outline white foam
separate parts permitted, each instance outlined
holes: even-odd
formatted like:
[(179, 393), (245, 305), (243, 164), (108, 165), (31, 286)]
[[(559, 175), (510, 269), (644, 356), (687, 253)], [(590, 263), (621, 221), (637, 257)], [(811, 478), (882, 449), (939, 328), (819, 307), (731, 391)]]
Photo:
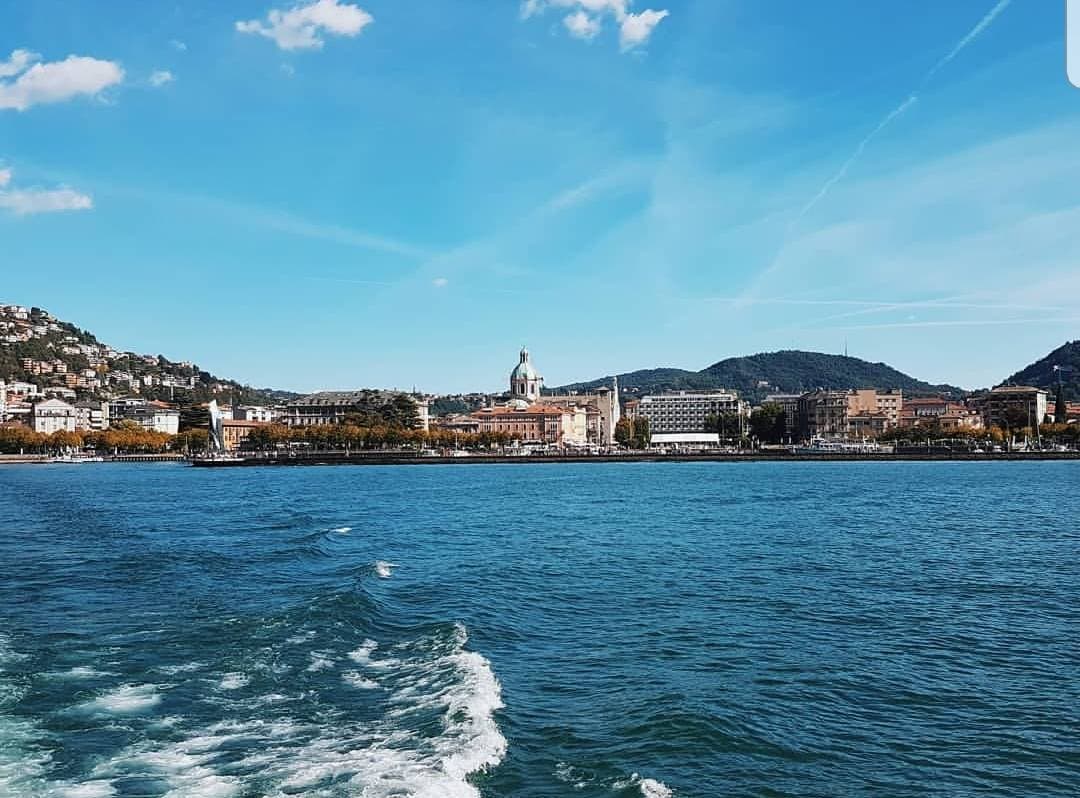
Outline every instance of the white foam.
[(316, 630), (307, 630), (307, 631), (294, 635), (286, 639), (285, 643), (292, 645), (300, 644), (310, 640), (316, 636)]
[(639, 786), (641, 792), (644, 798), (671, 798), (673, 794), (671, 789), (658, 780), (645, 778), (641, 780)]
[(378, 647), (378, 643), (370, 639), (365, 639), (358, 648), (348, 653), (348, 657), (354, 662), (358, 664), (369, 664), (371, 655)]
[(220, 689), (227, 690), (234, 690), (242, 688), (249, 684), (250, 680), (246, 674), (238, 672), (232, 672), (224, 675), (219, 683)]
[(643, 778), (636, 773), (632, 773), (628, 779), (624, 780), (616, 781), (613, 786), (617, 790), (621, 790), (636, 785), (644, 798), (672, 798), (673, 794), (672, 790), (662, 782), (651, 778)]
[(311, 662), (305, 671), (312, 672), (317, 672), (333, 668), (335, 663), (333, 659), (326, 653), (312, 651), (309, 655)]
[(395, 563), (380, 560), (375, 562), (374, 566), (375, 572), (381, 579), (389, 579), (393, 574), (393, 569), (399, 566)]
[(331, 532), (339, 534), (346, 534), (351, 531), (352, 531), (352, 527), (346, 526), (335, 528), (330, 530)]
[(30, 721), (0, 715), (0, 795), (5, 796), (39, 795), (42, 791), (44, 782), (42, 780), (51, 760), (48, 753), (37, 748), (37, 744), (42, 735), (38, 727)]
[(160, 666), (156, 669), (167, 675), (174, 675), (199, 670), (207, 666), (203, 663), (199, 662), (190, 662), (176, 665)]
[(582, 790), (595, 780), (568, 763), (564, 762), (558, 762), (556, 766), (554, 773), (557, 779), (572, 786), (576, 790)]
[(115, 676), (116, 674), (112, 672), (102, 671), (97, 670), (91, 667), (77, 666), (67, 671), (59, 672), (51, 672), (47, 675), (52, 678), (61, 679), (71, 679), (75, 680), (100, 678), (104, 677)]
[(124, 685), (80, 705), (81, 709), (93, 712), (115, 714), (136, 714), (147, 710), (160, 703), (161, 697), (155, 685)]
[(342, 673), (342, 680), (346, 683), (358, 689), (375, 689), (379, 688), (379, 683), (365, 677), (360, 673), (353, 671)]
[(118, 793), (110, 781), (89, 781), (84, 783), (66, 785), (62, 784), (54, 785), (50, 793), (50, 798), (110, 798)]

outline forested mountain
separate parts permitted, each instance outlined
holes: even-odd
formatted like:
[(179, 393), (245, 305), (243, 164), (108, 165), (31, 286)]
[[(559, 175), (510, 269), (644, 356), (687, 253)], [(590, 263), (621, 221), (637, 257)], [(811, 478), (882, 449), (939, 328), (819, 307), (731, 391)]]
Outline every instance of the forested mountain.
[[(962, 395), (962, 389), (948, 385), (935, 385), (916, 379), (883, 363), (872, 363), (855, 357), (794, 350), (724, 359), (697, 372), (671, 368), (661, 368), (637, 371), (618, 375), (620, 387), (641, 394), (666, 390), (704, 390), (724, 388), (737, 390), (741, 395), (756, 401), (771, 393), (803, 392), (817, 388), (843, 389), (877, 387), (882, 389), (898, 388), (911, 395), (945, 394)], [(591, 389), (611, 383), (611, 376), (587, 382), (566, 386), (557, 390)]]
[[(1028, 385), (1047, 389), (1054, 397), (1057, 389), (1059, 374), (1066, 398), (1070, 401), (1080, 401), (1080, 340), (1065, 343), (1044, 357), (1005, 379), (1004, 384)], [(1060, 373), (1055, 367), (1060, 367)]]

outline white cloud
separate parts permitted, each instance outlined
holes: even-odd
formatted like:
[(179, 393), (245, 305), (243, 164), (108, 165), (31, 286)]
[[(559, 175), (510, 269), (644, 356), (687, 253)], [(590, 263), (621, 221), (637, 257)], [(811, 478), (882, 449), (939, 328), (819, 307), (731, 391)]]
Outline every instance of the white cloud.
[(448, 278), (443, 277), (439, 277), (432, 280), (432, 285), (437, 288), (442, 288), (447, 286), (449, 282)]
[(0, 62), (0, 78), (12, 77), (22, 72), (32, 64), (40, 59), (40, 55), (27, 50), (18, 49), (13, 51), (9, 59), (4, 62)]
[(306, 4), (298, 4), (288, 11), (273, 9), (268, 12), (266, 21), (257, 20), (237, 21), (236, 28), (239, 32), (257, 34), (273, 40), (279, 48), (286, 50), (303, 49), (321, 49), (324, 43), (322, 36), (328, 34), (352, 37), (357, 35), (373, 21), (373, 16), (356, 5), (335, 0), (316, 0)]
[(34, 105), (59, 102), (81, 95), (94, 96), (109, 87), (120, 83), (124, 77), (124, 72), (118, 63), (88, 57), (71, 55), (63, 61), (34, 64), (28, 67), (29, 61), (18, 55), (27, 51), (16, 51), (4, 66), (6, 70), (16, 69), (20, 71), (6, 73), (7, 78), (17, 74), (16, 80), (0, 81), (0, 109), (24, 110)]
[(289, 78), (295, 76), (296, 72), (295, 68), (291, 64), (285, 63), (280, 64), (280, 71)]
[(0, 169), (0, 209), (7, 210), (21, 216), (40, 213), (74, 210), (83, 210), (92, 208), (93, 204), (90, 197), (67, 187), (56, 189), (29, 188), (25, 189), (8, 189), (12, 176), (12, 169)]
[(540, 15), (549, 8), (571, 9), (571, 13), (564, 16), (563, 23), (570, 35), (583, 40), (590, 40), (601, 32), (604, 18), (611, 17), (619, 27), (620, 48), (624, 53), (647, 43), (657, 25), (670, 14), (667, 10), (647, 9), (634, 14), (630, 10), (632, 0), (523, 0), (521, 7), (521, 18), (527, 19)]
[(582, 10), (579, 10), (566, 16), (563, 21), (566, 28), (573, 37), (590, 40), (598, 34), (601, 28), (601, 24), (598, 18), (592, 17)]
[(157, 88), (165, 85), (174, 81), (175, 79), (174, 75), (169, 70), (157, 70), (152, 73), (149, 80), (151, 86)]
[(171, 47), (179, 52), (184, 52), (188, 49), (186, 43), (180, 40), (174, 39), (169, 42)]
[(670, 13), (666, 10), (657, 11), (649, 9), (636, 14), (627, 14), (620, 23), (620, 47), (624, 52), (635, 48), (646, 43), (657, 25)]

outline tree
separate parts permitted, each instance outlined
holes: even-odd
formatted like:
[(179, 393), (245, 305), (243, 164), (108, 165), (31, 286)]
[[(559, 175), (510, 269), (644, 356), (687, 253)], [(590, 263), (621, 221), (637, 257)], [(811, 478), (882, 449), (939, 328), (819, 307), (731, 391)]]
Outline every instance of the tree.
[(19, 454), (43, 450), (46, 442), (46, 436), (36, 432), (26, 426), (14, 424), (0, 425), (0, 452), (10, 454)]
[(615, 439), (618, 444), (626, 448), (643, 449), (649, 445), (651, 438), (649, 420), (643, 417), (631, 418), (624, 417), (617, 422), (615, 432)]
[(84, 442), (84, 438), (82, 434), (78, 432), (71, 432), (64, 430), (59, 430), (48, 436), (48, 447), (52, 450), (59, 452), (82, 449)]
[(762, 442), (774, 444), (781, 443), (786, 432), (786, 416), (783, 406), (777, 403), (766, 403), (754, 410), (750, 418), (750, 426), (751, 434)]
[(723, 441), (743, 437), (742, 418), (738, 413), (729, 411), (718, 414), (711, 414), (706, 417), (706, 431), (718, 433)]
[(412, 397), (405, 394), (397, 394), (390, 401), (383, 405), (381, 413), (386, 423), (393, 427), (408, 429), (415, 429), (420, 423), (416, 401)]

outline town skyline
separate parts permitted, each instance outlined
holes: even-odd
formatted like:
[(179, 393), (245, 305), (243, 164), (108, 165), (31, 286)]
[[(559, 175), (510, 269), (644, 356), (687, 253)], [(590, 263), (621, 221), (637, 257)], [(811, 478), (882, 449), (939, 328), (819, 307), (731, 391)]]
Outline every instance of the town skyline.
[(1073, 191), (1080, 178), (1080, 95), (1065, 80), (1063, 15), (1057, 5), (1020, 0), (965, 0), (921, 12), (847, 1), (806, 8), (705, 0), (506, 3), (492, 9), (450, 8), (433, 0), (406, 7), (383, 0), (144, 4), (126, 10), (46, 0), (10, 9), (0, 39), (0, 231), (6, 251), (5, 301), (40, 304), (122, 346), (197, 360), (242, 382), (302, 391), (361, 383), (448, 392), (491, 387), (502, 360), (491, 338), (541, 348), (554, 384), (655, 366), (701, 368), (726, 356), (790, 349), (850, 354), (892, 365), (923, 380), (983, 388), (1000, 378), (997, 363), (1021, 364), (1073, 337), (1080, 326), (1080, 210)]
[[(137, 348), (116, 347), (93, 330), (51, 313), (47, 307), (31, 304), (5, 303), (0, 296), (0, 346), (11, 346), (23, 339), (13, 334), (13, 312), (19, 311), (24, 319), (32, 308), (44, 313), (51, 325), (71, 325), (94, 337), (99, 342), (93, 347), (95, 354), (113, 357), (124, 354), (151, 359), (164, 358), (174, 364), (215, 373), (216, 369), (209, 363), (196, 357), (177, 357), (172, 353), (141, 351)], [(266, 385), (254, 385), (240, 381), (231, 375), (217, 373), (218, 378), (234, 383), (237, 389), (292, 392), (298, 394), (309, 394), (321, 391), (371, 389), (407, 392), (427, 395), (498, 394), (505, 392), (505, 385), (483, 386), (470, 386), (460, 390), (444, 390), (430, 389), (414, 381), (409, 385), (347, 384), (323, 384), (308, 388), (294, 388), (279, 380)], [(702, 374), (708, 367), (722, 364), (726, 360), (789, 353), (829, 356), (842, 356), (873, 366), (881, 366), (896, 372), (896, 376), (925, 384), (926, 388), (945, 389), (951, 387), (975, 393), (1006, 383), (1009, 376), (1045, 357), (1046, 351), (1036, 353), (1023, 366), (996, 364), (1002, 368), (1012, 368), (1008, 373), (999, 373), (999, 377), (986, 385), (964, 386), (948, 381), (933, 383), (885, 362), (862, 357), (850, 352), (826, 353), (804, 350), (782, 350), (774, 353), (759, 352), (736, 355), (714, 361), (701, 370), (686, 369), (687, 375)], [(622, 371), (605, 371), (601, 365), (592, 376), (572, 381), (544, 379), (544, 389), (548, 391), (559, 390), (647, 371), (654, 368), (669, 370), (684, 370), (679, 366), (668, 363)], [(897, 380), (880, 379), (868, 381), (881, 387), (896, 386)], [(183, 389), (190, 388), (186, 380), (162, 385)], [(93, 385), (79, 383), (79, 390), (92, 389), (97, 385), (96, 380)], [(732, 389), (736, 386), (719, 384), (710, 387), (722, 390)], [(133, 386), (138, 382), (129, 375), (121, 373)], [(14, 378), (11, 374), (0, 373), (0, 380)], [(21, 321), (24, 336), (29, 328)], [(114, 374), (110, 384), (116, 384)], [(530, 347), (522, 345), (523, 351)], [(501, 353), (504, 349), (495, 347)]]

